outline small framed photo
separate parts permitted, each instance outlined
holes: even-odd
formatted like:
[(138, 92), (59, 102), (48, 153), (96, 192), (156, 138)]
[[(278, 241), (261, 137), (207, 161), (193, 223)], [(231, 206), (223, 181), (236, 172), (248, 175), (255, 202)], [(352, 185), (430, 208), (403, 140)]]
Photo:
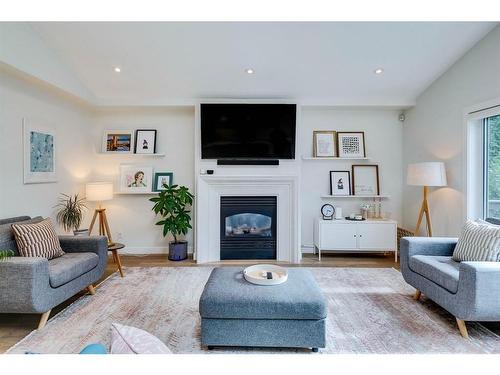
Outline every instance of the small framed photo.
[(351, 195), (351, 184), (350, 171), (330, 171), (330, 195), (345, 196)]
[(379, 182), (379, 176), (378, 165), (370, 165), (364, 164), (362, 165), (352, 165), (353, 195), (380, 195)]
[(103, 137), (103, 152), (108, 153), (132, 153), (133, 130), (106, 130)]
[(153, 191), (155, 192), (159, 192), (165, 190), (165, 185), (171, 186), (173, 183), (173, 173), (171, 172), (156, 172), (155, 175), (154, 180)]
[(133, 194), (147, 193), (152, 192), (153, 168), (150, 166), (126, 165), (120, 165), (120, 192), (124, 193)]
[(336, 148), (336, 144), (335, 140), (336, 132), (334, 131), (313, 131), (313, 157), (335, 157), (337, 153)]
[(134, 152), (137, 154), (152, 154), (156, 153), (156, 141), (157, 129), (136, 129)]
[(365, 141), (364, 132), (337, 132), (337, 140), (338, 156), (342, 158), (366, 158)]

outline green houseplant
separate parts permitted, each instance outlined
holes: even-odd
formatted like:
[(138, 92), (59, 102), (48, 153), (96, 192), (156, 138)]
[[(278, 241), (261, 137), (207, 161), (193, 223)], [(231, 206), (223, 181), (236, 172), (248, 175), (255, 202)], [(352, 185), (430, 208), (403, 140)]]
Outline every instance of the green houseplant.
[(0, 261), (6, 260), (14, 255), (14, 252), (11, 250), (0, 250)]
[(174, 240), (169, 243), (169, 260), (182, 260), (187, 258), (187, 241), (179, 239), (180, 236), (185, 236), (192, 227), (190, 223), (191, 219), (190, 214), (190, 207), (193, 202), (194, 195), (190, 193), (188, 188), (184, 186), (172, 185), (163, 184), (164, 190), (160, 191), (158, 196), (148, 199), (154, 203), (152, 210), (158, 215), (163, 218), (155, 224), (163, 227), (163, 236), (166, 237), (171, 234)]
[(54, 207), (58, 208), (56, 219), (59, 225), (61, 225), (66, 232), (73, 230), (75, 235), (86, 230), (80, 231), (79, 229), (83, 216), (83, 211), (87, 208), (84, 202), (84, 198), (80, 198), (77, 194), (71, 196), (64, 194), (60, 194), (59, 203)]

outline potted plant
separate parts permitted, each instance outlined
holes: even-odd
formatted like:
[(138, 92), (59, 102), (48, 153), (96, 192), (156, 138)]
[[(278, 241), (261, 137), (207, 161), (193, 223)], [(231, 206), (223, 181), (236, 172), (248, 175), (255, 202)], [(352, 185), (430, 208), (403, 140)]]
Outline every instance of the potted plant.
[(170, 233), (173, 237), (173, 241), (169, 242), (169, 254), (168, 258), (171, 260), (182, 260), (187, 258), (187, 241), (178, 239), (180, 235), (185, 236), (192, 227), (190, 223), (191, 218), (189, 209), (193, 202), (194, 195), (190, 193), (188, 188), (184, 186), (172, 185), (163, 184), (164, 190), (160, 191), (157, 197), (150, 198), (149, 200), (154, 203), (152, 210), (163, 218), (155, 224), (163, 227), (163, 236), (165, 237)]
[(84, 203), (84, 198), (79, 198), (78, 194), (71, 196), (62, 193), (59, 199), (59, 203), (54, 207), (59, 208), (57, 214), (56, 219), (59, 225), (61, 225), (66, 232), (73, 230), (74, 235), (80, 235), (85, 233), (87, 229), (80, 230), (79, 228), (82, 221), (83, 215), (83, 211), (87, 208)]
[(11, 250), (0, 250), (0, 261), (6, 260), (14, 255), (14, 252)]

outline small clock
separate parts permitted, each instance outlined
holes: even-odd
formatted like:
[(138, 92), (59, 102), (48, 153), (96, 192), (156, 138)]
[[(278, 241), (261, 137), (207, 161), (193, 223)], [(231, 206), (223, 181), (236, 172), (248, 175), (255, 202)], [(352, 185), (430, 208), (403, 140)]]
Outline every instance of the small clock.
[(324, 220), (332, 220), (335, 213), (335, 209), (333, 205), (329, 204), (324, 204), (321, 208), (321, 212)]

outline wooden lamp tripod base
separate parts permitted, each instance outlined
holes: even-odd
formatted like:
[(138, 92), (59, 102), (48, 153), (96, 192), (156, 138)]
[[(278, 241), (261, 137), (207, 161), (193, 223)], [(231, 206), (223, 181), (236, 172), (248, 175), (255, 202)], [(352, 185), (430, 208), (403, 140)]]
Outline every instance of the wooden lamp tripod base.
[(95, 209), (94, 215), (91, 222), (89, 230), (89, 235), (91, 234), (96, 220), (97, 216), (99, 217), (99, 235), (103, 235), (107, 237), (108, 239), (108, 246), (112, 246), (114, 243), (111, 234), (105, 211), (107, 209), (103, 208), (100, 207)]
[(415, 235), (418, 235), (419, 230), (423, 217), (424, 213), (425, 214), (426, 220), (426, 224), (427, 232), (429, 237), (432, 237), (432, 228), (430, 215), (430, 211), (428, 201), (429, 186), (424, 186), (423, 189), (423, 199), (419, 214), (415, 232)]

